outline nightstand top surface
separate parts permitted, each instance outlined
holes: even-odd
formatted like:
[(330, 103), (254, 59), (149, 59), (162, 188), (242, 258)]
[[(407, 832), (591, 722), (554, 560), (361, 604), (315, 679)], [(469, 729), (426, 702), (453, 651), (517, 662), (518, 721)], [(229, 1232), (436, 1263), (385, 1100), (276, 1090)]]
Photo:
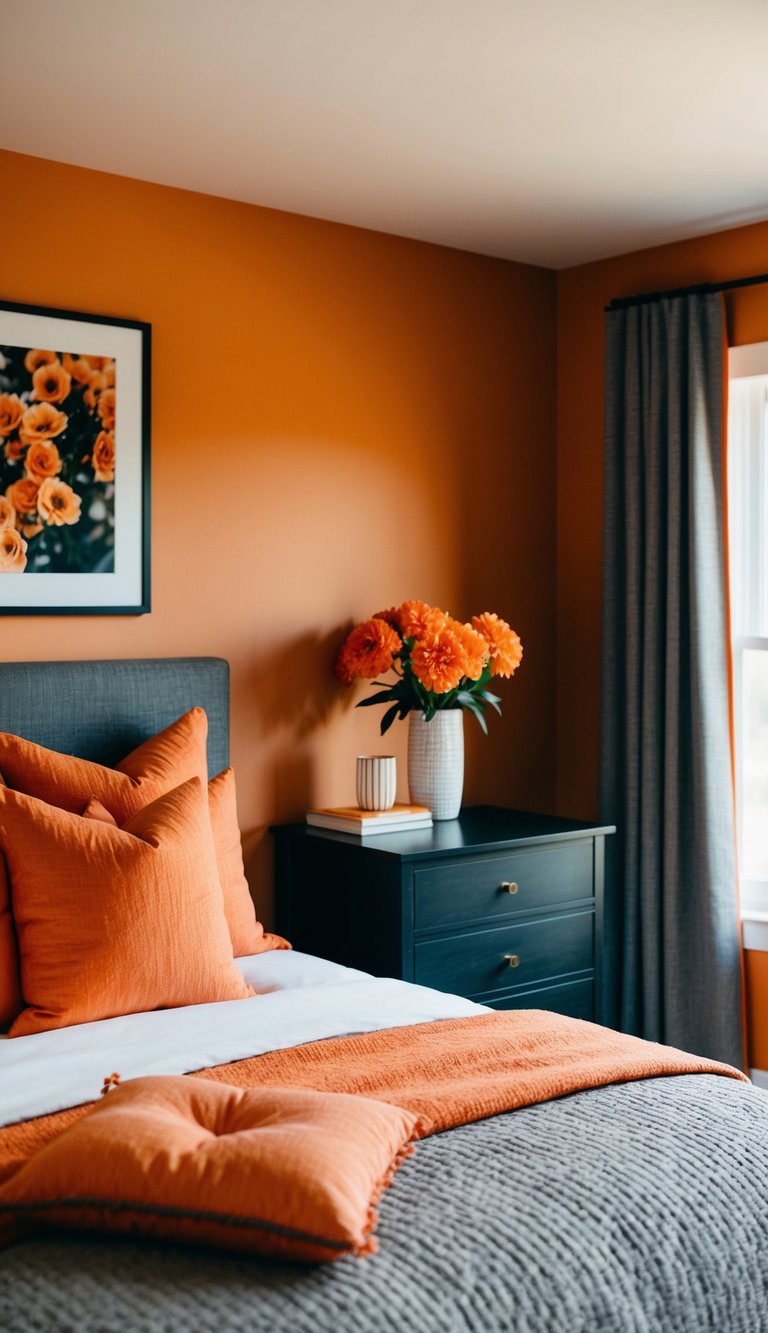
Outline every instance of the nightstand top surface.
[(360, 847), (379, 855), (392, 856), (405, 860), (417, 859), (443, 852), (456, 855), (506, 850), (510, 847), (588, 836), (606, 835), (615, 832), (615, 826), (488, 806), (476, 806), (463, 809), (457, 819), (436, 822), (428, 829), (361, 837), (298, 823), (273, 826), (272, 833), (340, 843)]

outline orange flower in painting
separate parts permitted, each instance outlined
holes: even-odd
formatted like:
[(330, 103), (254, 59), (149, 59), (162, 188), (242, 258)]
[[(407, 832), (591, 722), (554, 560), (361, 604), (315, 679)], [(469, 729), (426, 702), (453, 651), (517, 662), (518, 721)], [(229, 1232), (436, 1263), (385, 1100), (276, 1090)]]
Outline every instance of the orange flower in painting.
[(517, 669), (522, 659), (523, 650), (520, 638), (505, 621), (501, 619), (494, 613), (483, 613), (481, 616), (472, 616), (472, 626), (486, 639), (490, 653), (491, 675), (496, 676), (511, 677)]
[(116, 405), (116, 394), (114, 388), (105, 388), (101, 394), (98, 403), (97, 411), (106, 430), (113, 431), (115, 427)]
[(55, 526), (72, 525), (80, 520), (81, 498), (66, 483), (49, 477), (41, 484), (37, 499), (38, 513), (45, 523)]
[(40, 440), (30, 445), (25, 460), (25, 469), (27, 477), (39, 483), (45, 479), (55, 476), (61, 471), (62, 461), (57, 446), (50, 441)]
[(395, 613), (399, 631), (403, 639), (410, 638), (419, 639), (427, 630), (434, 631), (446, 623), (449, 618), (445, 612), (422, 601), (416, 600), (410, 600), (402, 603)]
[(98, 435), (93, 447), (92, 459), (91, 459), (94, 472), (94, 479), (99, 482), (109, 482), (114, 480), (115, 470), (115, 443), (113, 435), (107, 431), (102, 431)]
[(434, 629), (428, 629), (420, 640), (415, 644), (411, 654), (411, 662), (414, 674), (425, 688), (439, 694), (443, 694), (457, 687), (465, 673), (467, 655), (459, 638), (447, 622)]
[(392, 627), (383, 620), (373, 617), (353, 629), (339, 650), (335, 666), (336, 675), (345, 684), (349, 685), (356, 679), (371, 679), (391, 668), (394, 656), (402, 646), (400, 637)]
[(96, 371), (102, 371), (104, 367), (108, 362), (109, 358), (103, 356), (91, 355), (84, 355), (82, 359), (89, 363), (92, 369)]
[(20, 436), (22, 443), (32, 445), (35, 441), (53, 439), (64, 431), (68, 422), (68, 416), (48, 402), (43, 402), (35, 406), (28, 408), (24, 413), (20, 427)]
[(0, 437), (9, 437), (19, 426), (25, 411), (25, 407), (17, 394), (2, 393), (0, 397)]
[(17, 436), (15, 438), (7, 440), (4, 449), (4, 453), (5, 457), (8, 462), (17, 462), (22, 458), (27, 447)]
[(92, 371), (90, 380), (83, 394), (83, 401), (90, 411), (95, 411), (99, 403), (100, 396), (106, 385), (106, 380), (104, 375), (98, 371)]
[(469, 680), (475, 681), (479, 679), (489, 659), (490, 654), (488, 644), (484, 637), (470, 625), (452, 621), (450, 626), (465, 651), (466, 659), (464, 674)]
[(14, 507), (19, 515), (37, 515), (37, 498), (39, 490), (39, 482), (31, 478), (24, 477), (9, 485), (6, 491), (6, 496), (8, 500)]
[(27, 543), (16, 529), (9, 527), (0, 530), (0, 573), (22, 573), (26, 567), (27, 559), (26, 555)]
[(39, 366), (32, 376), (32, 380), (35, 397), (39, 400), (52, 403), (62, 403), (70, 393), (71, 385), (71, 376), (63, 367), (57, 359), (56, 361)]
[(16, 525), (16, 512), (12, 503), (6, 496), (0, 496), (0, 532), (6, 528), (14, 528)]
[(24, 364), (27, 371), (32, 375), (38, 367), (42, 365), (51, 363), (57, 360), (57, 354), (54, 350), (35, 349), (31, 349), (25, 354)]
[(39, 522), (29, 524), (21, 523), (20, 526), (20, 531), (25, 538), (31, 538), (43, 531), (43, 524)]
[(63, 357), (63, 367), (75, 382), (81, 386), (90, 384), (92, 374), (92, 368), (89, 362), (83, 357), (76, 357), (69, 353), (65, 353)]

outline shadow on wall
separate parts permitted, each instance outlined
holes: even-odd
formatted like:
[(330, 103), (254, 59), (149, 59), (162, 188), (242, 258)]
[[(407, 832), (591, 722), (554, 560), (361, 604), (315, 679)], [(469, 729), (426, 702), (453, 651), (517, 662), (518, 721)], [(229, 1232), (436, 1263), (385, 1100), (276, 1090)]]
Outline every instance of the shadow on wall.
[[(255, 663), (252, 674), (253, 696), (260, 734), (266, 736), (281, 729), (287, 732), (292, 743), (281, 746), (271, 771), (272, 809), (276, 811), (303, 811), (309, 806), (314, 783), (313, 761), (307, 741), (315, 731), (328, 725), (334, 715), (348, 710), (352, 705), (352, 693), (342, 689), (334, 674), (333, 667), (338, 649), (355, 622), (349, 621), (326, 633), (310, 632), (300, 635), (278, 650), (272, 649)], [(269, 930), (273, 924), (273, 847), (267, 824), (243, 831), (243, 850), (245, 870), (259, 918)]]
[(297, 740), (304, 740), (319, 727), (327, 725), (333, 714), (345, 711), (350, 705), (351, 699), (340, 687), (333, 670), (337, 650), (355, 622), (348, 622), (324, 634), (310, 632), (299, 636), (278, 650), (273, 649), (255, 664), (252, 675), (255, 703), (262, 734), (267, 735), (280, 728), (289, 728)]

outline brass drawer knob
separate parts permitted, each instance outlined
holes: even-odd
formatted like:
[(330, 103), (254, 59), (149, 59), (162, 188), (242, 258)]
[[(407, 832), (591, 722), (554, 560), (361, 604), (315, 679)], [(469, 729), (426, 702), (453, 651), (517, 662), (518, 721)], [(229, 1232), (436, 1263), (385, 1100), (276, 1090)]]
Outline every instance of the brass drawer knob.
[(519, 887), (516, 882), (505, 882), (500, 885), (502, 891), (506, 891), (510, 894), (517, 894)]
[(521, 960), (519, 956), (514, 954), (508, 954), (504, 956), (509, 967), (515, 968), (519, 966)]

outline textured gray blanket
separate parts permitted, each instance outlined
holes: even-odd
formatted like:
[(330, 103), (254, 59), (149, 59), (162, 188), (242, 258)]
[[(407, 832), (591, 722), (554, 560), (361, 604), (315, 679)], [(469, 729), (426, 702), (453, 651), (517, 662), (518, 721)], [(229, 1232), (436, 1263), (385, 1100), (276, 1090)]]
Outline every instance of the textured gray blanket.
[(757, 1333), (768, 1331), (768, 1094), (720, 1077), (697, 1075), (652, 1080), (585, 1092), (443, 1133), (419, 1144), (380, 1203), (379, 1254), (311, 1268), (279, 1265), (208, 1251), (86, 1237), (49, 1236), (24, 1243), (0, 1254), (0, 1327), (6, 1333), (497, 1333)]

